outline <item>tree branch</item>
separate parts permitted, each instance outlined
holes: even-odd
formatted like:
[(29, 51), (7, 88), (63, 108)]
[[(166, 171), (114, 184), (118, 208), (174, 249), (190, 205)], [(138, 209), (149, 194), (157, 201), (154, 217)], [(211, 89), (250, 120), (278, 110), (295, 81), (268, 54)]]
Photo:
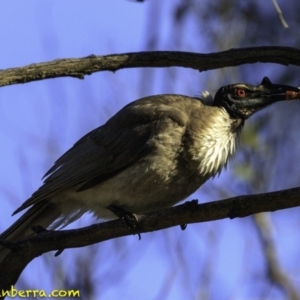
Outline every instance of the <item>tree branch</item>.
[(81, 79), (86, 75), (101, 71), (115, 71), (126, 68), (153, 67), (183, 67), (203, 71), (258, 62), (300, 66), (300, 50), (295, 48), (287, 47), (272, 47), (266, 46), (264, 47), (257, 47), (236, 49), (232, 49), (217, 53), (201, 54), (185, 52), (167, 51), (145, 52), (119, 54), (102, 56), (91, 55), (85, 58), (71, 59), (60, 59), (48, 62), (33, 64), (20, 68), (12, 68), (0, 71), (0, 87), (3, 86), (40, 80), (61, 77), (73, 77)]
[[(253, 195), (240, 196), (223, 200), (207, 203), (199, 204), (195, 201), (190, 202), (171, 208), (148, 214), (139, 221), (140, 231), (142, 233), (150, 232), (168, 228), (182, 224), (188, 224), (222, 219), (226, 218), (245, 217), (257, 213), (269, 211), (273, 211), (300, 206), (300, 187), (292, 189), (269, 193)], [(23, 270), (30, 261), (44, 253), (51, 251), (85, 246), (101, 242), (118, 237), (127, 236), (132, 234), (124, 224), (122, 220), (114, 220), (75, 230), (51, 231), (45, 231), (33, 237), (15, 243), (10, 252), (0, 264), (0, 290), (9, 290), (11, 286), (15, 283)]]

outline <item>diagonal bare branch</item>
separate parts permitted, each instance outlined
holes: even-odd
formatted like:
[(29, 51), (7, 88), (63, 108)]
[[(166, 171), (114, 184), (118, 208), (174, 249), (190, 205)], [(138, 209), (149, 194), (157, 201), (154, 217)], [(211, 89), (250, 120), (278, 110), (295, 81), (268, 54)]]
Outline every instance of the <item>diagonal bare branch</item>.
[(288, 47), (272, 47), (266, 46), (260, 47), (233, 49), (216, 53), (202, 54), (186, 52), (166, 51), (145, 52), (118, 54), (102, 56), (91, 55), (87, 57), (74, 59), (58, 59), (50, 62), (38, 63), (19, 68), (12, 68), (0, 71), (0, 87), (3, 86), (40, 80), (61, 77), (72, 77), (84, 79), (84, 76), (101, 71), (115, 71), (126, 68), (153, 67), (183, 67), (203, 71), (226, 67), (260, 62), (265, 63), (275, 63), (285, 65), (293, 65), (300, 66), (300, 49)]
[[(297, 188), (262, 194), (241, 196), (203, 204), (199, 204), (195, 201), (185, 203), (185, 204), (146, 215), (139, 222), (141, 233), (150, 232), (168, 228), (182, 224), (188, 224), (215, 220), (227, 218), (244, 217), (260, 212), (273, 211), (300, 206), (300, 187)], [(82, 247), (107, 240), (132, 234), (121, 220), (115, 220), (75, 230), (51, 231), (46, 231), (36, 236), (19, 242), (15, 244), (11, 251), (0, 264), (0, 289), (9, 290), (11, 286), (15, 283), (23, 270), (30, 261), (44, 253), (55, 250), (59, 250), (69, 248)]]

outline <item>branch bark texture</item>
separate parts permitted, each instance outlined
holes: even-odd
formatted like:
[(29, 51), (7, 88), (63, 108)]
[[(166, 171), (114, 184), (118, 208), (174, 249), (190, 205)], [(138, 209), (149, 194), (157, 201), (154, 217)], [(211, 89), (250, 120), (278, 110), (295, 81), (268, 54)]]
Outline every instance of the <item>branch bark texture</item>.
[(99, 56), (91, 55), (87, 57), (75, 59), (59, 59), (49, 62), (33, 64), (19, 68), (12, 68), (0, 71), (0, 87), (3, 86), (40, 80), (61, 77), (72, 77), (84, 79), (84, 76), (101, 71), (115, 71), (126, 68), (155, 67), (183, 67), (203, 71), (232, 66), (238, 66), (243, 64), (256, 63), (260, 62), (265, 63), (275, 63), (285, 65), (293, 65), (300, 66), (300, 49), (288, 47), (279, 47), (265, 46), (261, 47), (234, 49), (216, 53), (202, 54), (185, 52), (169, 51), (141, 52)]
[[(193, 201), (171, 208), (152, 213), (142, 217), (139, 222), (140, 232), (143, 233), (164, 229), (183, 224), (187, 224), (217, 220), (226, 218), (245, 217), (256, 213), (272, 211), (300, 206), (300, 187), (297, 188), (269, 193), (253, 195), (240, 196), (223, 200), (201, 204), (197, 204), (197, 201)], [(122, 220), (115, 220), (75, 230), (51, 231), (45, 231), (31, 238), (20, 241), (12, 246), (13, 249), (0, 264), (0, 289), (9, 290), (11, 285), (15, 284), (22, 271), (30, 261), (44, 253), (55, 250), (59, 251), (63, 249), (81, 247), (119, 237), (131, 235), (132, 233), (126, 226)]]

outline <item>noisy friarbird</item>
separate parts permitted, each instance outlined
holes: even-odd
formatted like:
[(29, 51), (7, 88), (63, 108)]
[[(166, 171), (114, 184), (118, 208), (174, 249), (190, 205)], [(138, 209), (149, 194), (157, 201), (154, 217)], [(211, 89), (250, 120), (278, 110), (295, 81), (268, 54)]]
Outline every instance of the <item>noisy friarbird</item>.
[(86, 212), (91, 212), (99, 219), (113, 219), (117, 210), (139, 215), (169, 207), (185, 199), (199, 188), (206, 181), (221, 171), (235, 151), (237, 139), (245, 121), (254, 113), (271, 104), (282, 100), (299, 98), (299, 89), (291, 86), (272, 84), (266, 76), (258, 86), (242, 83), (226, 85), (218, 90), (212, 103), (207, 103), (199, 98), (170, 94), (145, 97), (127, 105), (117, 113), (103, 125), (95, 129), (80, 139), (73, 147), (60, 157), (46, 174), (44, 184), (13, 213), (18, 213), (25, 209), (29, 209), (15, 223), (0, 235), (0, 239), (12, 242), (24, 237), (35, 234), (32, 229), (36, 226), (53, 229), (63, 227), (77, 219)]

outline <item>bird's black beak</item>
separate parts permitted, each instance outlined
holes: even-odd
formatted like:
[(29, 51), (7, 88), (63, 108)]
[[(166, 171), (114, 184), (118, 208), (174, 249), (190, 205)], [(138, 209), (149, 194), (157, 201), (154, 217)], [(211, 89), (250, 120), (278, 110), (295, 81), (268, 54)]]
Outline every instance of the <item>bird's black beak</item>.
[(257, 88), (257, 91), (261, 93), (261, 97), (266, 101), (262, 101), (267, 105), (278, 101), (289, 100), (295, 100), (300, 99), (300, 89), (298, 88), (286, 85), (276, 84), (271, 83), (271, 82), (268, 77), (264, 77), (261, 83)]
[(266, 77), (264, 77), (261, 83), (257, 86), (241, 83), (228, 85), (220, 88), (216, 94), (214, 100), (213, 105), (225, 108), (231, 117), (236, 118), (246, 119), (256, 112), (273, 103), (284, 100), (295, 100), (300, 99), (300, 89), (291, 86), (278, 84), (274, 84)]

